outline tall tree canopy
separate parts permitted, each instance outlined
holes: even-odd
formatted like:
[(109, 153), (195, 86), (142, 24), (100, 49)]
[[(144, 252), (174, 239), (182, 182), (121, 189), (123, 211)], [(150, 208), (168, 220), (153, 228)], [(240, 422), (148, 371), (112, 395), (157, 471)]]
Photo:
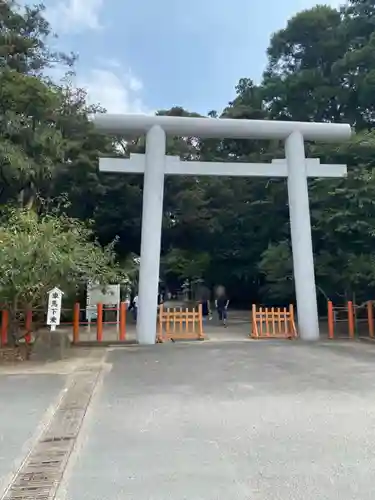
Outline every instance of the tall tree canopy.
[[(375, 245), (375, 179), (373, 174), (375, 158), (375, 0), (350, 0), (345, 6), (337, 9), (322, 5), (296, 14), (285, 27), (273, 35), (267, 52), (268, 62), (261, 82), (257, 85), (249, 78), (241, 78), (235, 88), (235, 93), (221, 113), (213, 109), (206, 118), (309, 120), (350, 123), (357, 133), (349, 143), (341, 145), (307, 145), (308, 154), (325, 162), (348, 163), (348, 179), (311, 181), (309, 187), (317, 281), (321, 298), (355, 294), (363, 299), (375, 296), (375, 266), (372, 250)], [(125, 143), (120, 138), (97, 135), (88, 118), (89, 113), (106, 111), (87, 104), (85, 92), (72, 84), (68, 75), (62, 82), (51, 82), (46, 70), (56, 63), (74, 69), (74, 56), (52, 52), (50, 41), (51, 31), (41, 6), (18, 10), (13, 0), (5, 0), (0, 5), (0, 204), (8, 209), (31, 210), (43, 220), (50, 215), (77, 219), (93, 228), (93, 236), (104, 246), (119, 237), (115, 250), (119, 262), (125, 262), (130, 255), (139, 254), (142, 195), (142, 177), (135, 175), (117, 176), (98, 173), (98, 157), (102, 155), (117, 156), (144, 151), (144, 137)], [(294, 298), (286, 182), (279, 179), (237, 179), (181, 176), (167, 178), (164, 211), (161, 275), (166, 286), (179, 288), (184, 280), (203, 280), (208, 285), (225, 284), (233, 300), (247, 305), (252, 300), (283, 303)], [(168, 137), (167, 154), (179, 155), (183, 160), (228, 161), (265, 161), (284, 157), (283, 145), (276, 141), (208, 140), (192, 137)], [(199, 116), (172, 103), (171, 109), (159, 110), (160, 115)]]

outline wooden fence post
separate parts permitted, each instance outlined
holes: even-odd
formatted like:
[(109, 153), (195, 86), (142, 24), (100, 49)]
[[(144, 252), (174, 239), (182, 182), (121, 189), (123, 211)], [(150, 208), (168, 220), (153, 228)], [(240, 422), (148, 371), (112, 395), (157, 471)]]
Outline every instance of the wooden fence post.
[(74, 304), (73, 315), (73, 344), (77, 344), (79, 341), (79, 330), (80, 310), (80, 303), (78, 302)]
[(163, 341), (163, 328), (164, 310), (164, 306), (162, 303), (159, 308), (158, 319), (159, 323), (158, 328), (157, 338), (157, 342), (162, 343)]
[(328, 301), (328, 338), (330, 339), (334, 339), (334, 316), (333, 305), (332, 301)]
[(348, 301), (347, 305), (348, 313), (348, 326), (349, 338), (353, 339), (354, 337), (355, 332), (354, 321), (354, 312), (353, 303), (352, 301)]
[(4, 347), (5, 346), (7, 345), (8, 341), (8, 330), (9, 318), (9, 314), (8, 310), (3, 310), (2, 312), (1, 325), (1, 334), (0, 345)]
[(254, 337), (258, 337), (257, 319), (256, 312), (256, 305), (254, 304), (252, 304), (252, 326), (251, 324), (252, 332), (252, 336)]
[(28, 345), (31, 341), (31, 336), (32, 326), (33, 316), (31, 308), (26, 311), (25, 320), (25, 327), (26, 333), (24, 337), (25, 339), (25, 341)]
[(202, 304), (199, 304), (198, 308), (198, 312), (199, 330), (199, 338), (203, 338), (203, 319), (202, 308)]
[(103, 305), (102, 303), (98, 303), (97, 306), (97, 340), (98, 342), (102, 342), (103, 338)]
[(373, 307), (373, 303), (371, 300), (367, 302), (368, 323), (369, 334), (370, 338), (374, 338), (374, 326)]
[(119, 317), (120, 322), (119, 335), (119, 340), (123, 342), (126, 338), (126, 303), (121, 301), (120, 306), (120, 319)]

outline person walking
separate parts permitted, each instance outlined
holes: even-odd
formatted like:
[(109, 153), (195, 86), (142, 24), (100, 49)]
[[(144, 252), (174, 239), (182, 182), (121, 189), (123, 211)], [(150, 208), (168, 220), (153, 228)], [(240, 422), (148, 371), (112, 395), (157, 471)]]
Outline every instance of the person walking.
[(131, 309), (132, 309), (133, 317), (134, 321), (137, 322), (138, 312), (138, 293), (136, 293), (133, 299)]
[(225, 292), (225, 291), (224, 287), (220, 286), (217, 290), (217, 296), (215, 301), (215, 305), (218, 315), (219, 320), (223, 325), (226, 329), (227, 325), (227, 312), (229, 304), (229, 300)]
[(209, 288), (204, 285), (201, 285), (199, 290), (198, 291), (198, 303), (201, 307), (202, 313), (202, 317), (203, 321), (210, 320), (212, 319), (211, 307), (210, 302), (210, 292)]
[(202, 307), (202, 315), (203, 321), (209, 320), (213, 317), (211, 315), (210, 300), (205, 298), (201, 300), (200, 303)]

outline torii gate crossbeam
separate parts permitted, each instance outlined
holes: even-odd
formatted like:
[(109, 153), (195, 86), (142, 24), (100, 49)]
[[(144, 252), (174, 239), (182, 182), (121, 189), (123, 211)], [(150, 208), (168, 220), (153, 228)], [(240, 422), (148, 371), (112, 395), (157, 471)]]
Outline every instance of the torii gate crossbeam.
[[(288, 190), (294, 275), (295, 282), (299, 333), (303, 340), (319, 340), (319, 328), (312, 245), (310, 215), (307, 182), (307, 176), (318, 176), (324, 166), (305, 158), (304, 140), (327, 142), (339, 142), (350, 138), (351, 130), (349, 125), (343, 124), (223, 119), (136, 115), (112, 115), (104, 114), (95, 116), (93, 122), (99, 132), (126, 136), (146, 134), (146, 153), (143, 161), (144, 177), (139, 294), (139, 313), (137, 327), (137, 336), (140, 344), (155, 344), (156, 335), (157, 300), (159, 277), (161, 238), (164, 186), (164, 175), (171, 172), (173, 160), (166, 156), (166, 134), (214, 138), (277, 139), (285, 141), (286, 165), (276, 161), (272, 164), (265, 164), (269, 174), (278, 166), (288, 176)], [(239, 165), (243, 167), (245, 176), (250, 164), (225, 164), (211, 163), (210, 175), (223, 175), (223, 168), (227, 169), (225, 175), (240, 175)], [(326, 176), (339, 177), (345, 174), (342, 165), (330, 165), (331, 175)], [(197, 175), (197, 162), (191, 162), (191, 175)], [(184, 172), (175, 172), (187, 174), (190, 162), (182, 162)], [(102, 165), (106, 162), (119, 160), (101, 159)], [(138, 160), (138, 170), (140, 160), (132, 159), (134, 166)], [(122, 171), (132, 171), (123, 167)], [(248, 170), (247, 175), (255, 175)]]

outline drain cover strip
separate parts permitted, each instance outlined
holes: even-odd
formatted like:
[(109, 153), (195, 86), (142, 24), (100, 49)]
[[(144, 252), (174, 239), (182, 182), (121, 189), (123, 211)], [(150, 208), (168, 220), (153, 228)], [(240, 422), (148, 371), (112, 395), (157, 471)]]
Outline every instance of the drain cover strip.
[(28, 457), (14, 478), (2, 500), (52, 500), (59, 485), (68, 460), (78, 434), (101, 369), (94, 369), (87, 372), (78, 372), (53, 417), (51, 422), (36, 444)]

